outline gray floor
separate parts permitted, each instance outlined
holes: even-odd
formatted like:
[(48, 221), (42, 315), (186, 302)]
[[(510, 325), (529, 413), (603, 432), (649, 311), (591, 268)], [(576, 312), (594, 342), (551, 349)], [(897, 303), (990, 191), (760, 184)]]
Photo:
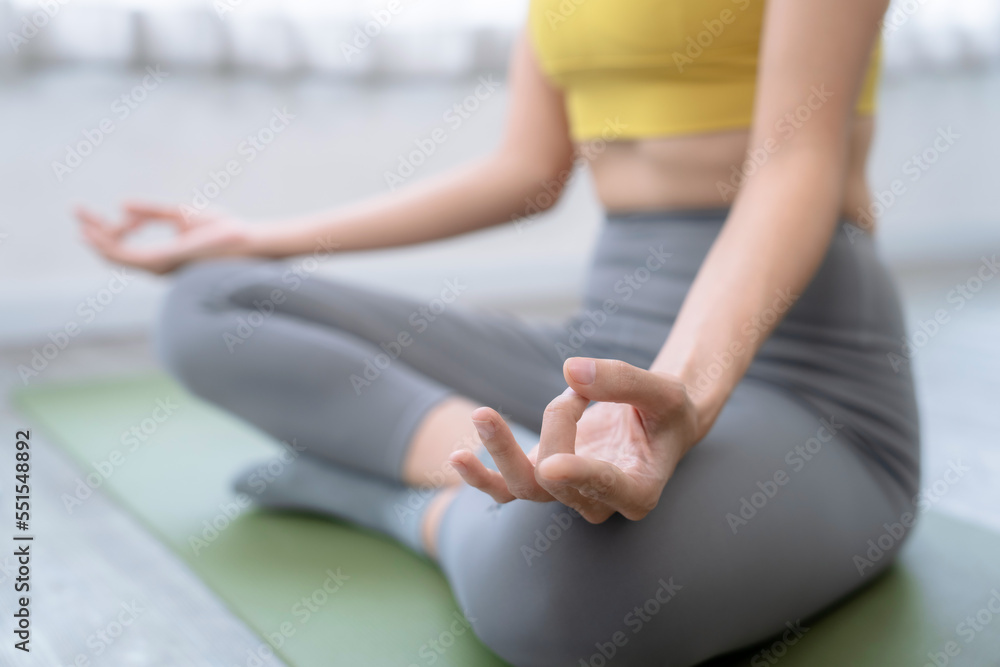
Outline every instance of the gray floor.
[[(27, 359), (42, 335), (72, 319), (76, 304), (106, 282), (111, 271), (81, 248), (66, 210), (73, 201), (87, 201), (106, 209), (128, 193), (181, 202), (276, 105), (294, 105), (299, 123), (220, 198), (223, 204), (255, 218), (315, 209), (386, 189), (381, 175), (412, 142), (440, 123), (441, 111), (468, 93), (469, 82), (361, 89), (315, 81), (277, 87), (257, 80), (220, 82), (178, 77), (136, 111), (102, 147), (62, 184), (56, 183), (49, 168), (64, 146), (106, 113), (108, 104), (135, 76), (54, 72), (4, 84), (0, 105), (0, 307), (0, 390), (22, 385), (12, 369)], [(901, 174), (907, 157), (931, 144), (938, 127), (953, 125), (963, 136), (887, 213), (882, 241), (905, 291), (912, 332), (941, 308), (951, 319), (914, 356), (926, 435), (925, 480), (929, 489), (955, 459), (969, 465), (972, 471), (935, 501), (936, 508), (1000, 530), (1000, 389), (1000, 280), (991, 281), (959, 311), (948, 298), (949, 289), (973, 276), (982, 255), (1000, 249), (995, 157), (1000, 151), (995, 115), (1000, 105), (1000, 75), (982, 74), (887, 83), (883, 90), (883, 111), (872, 171), (877, 190)], [(94, 665), (243, 664), (260, 641), (224, 609), (186, 568), (115, 505), (99, 496), (69, 519), (57, 499), (78, 473), (63, 455), (39, 439), (33, 492), (39, 543), (33, 574), (36, 585), (35, 650), (28, 660), (0, 642), (0, 664), (48, 667), (69, 664), (82, 654)], [(341, 259), (333, 269), (379, 285), (418, 292), (433, 289), (442, 276), (458, 273), (475, 284), (473, 300), (501, 305), (515, 303), (526, 312), (551, 315), (569, 308), (599, 216), (585, 175), (549, 221), (521, 233), (511, 227), (417, 250)], [(144, 333), (162, 286), (156, 279), (142, 279), (47, 369), (39, 383), (129, 374), (154, 365)], [(489, 149), (502, 120), (504, 97), (488, 101), (427, 164), (428, 174)], [(147, 609), (101, 657), (87, 638), (113, 621), (120, 604), (136, 601)], [(9, 561), (0, 557), (0, 614), (9, 619)], [(0, 408), (0, 429), (11, 434), (23, 421), (6, 407)], [(3, 458), (0, 479), (9, 479), (9, 460)]]
[[(258, 651), (263, 642), (239, 620), (165, 547), (99, 490), (69, 515), (59, 499), (65, 493), (72, 493), (80, 473), (74, 464), (35, 430), (32, 434), (32, 558), (31, 568), (33, 631), (30, 656), (12, 648), (5, 622), (5, 638), (0, 647), (0, 664), (12, 667), (50, 667), (68, 665), (171, 667), (177, 665), (207, 666), (246, 664), (247, 651)], [(141, 372), (154, 367), (145, 339), (112, 339), (71, 350), (49, 380), (63, 382)], [(15, 565), (6, 547), (0, 561), (0, 616), (11, 618), (13, 601), (9, 594)], [(16, 430), (31, 427), (4, 402), (0, 409), (0, 430), (9, 437)], [(119, 617), (127, 608), (132, 610), (123, 619), (135, 619), (119, 633)], [(7, 370), (13, 365), (8, 352), (0, 355), (0, 366)], [(14, 476), (7, 459), (0, 466), (5, 480)], [(7, 395), (13, 379), (8, 372), (3, 379), (3, 394)], [(279, 660), (263, 659), (259, 665), (281, 665)]]

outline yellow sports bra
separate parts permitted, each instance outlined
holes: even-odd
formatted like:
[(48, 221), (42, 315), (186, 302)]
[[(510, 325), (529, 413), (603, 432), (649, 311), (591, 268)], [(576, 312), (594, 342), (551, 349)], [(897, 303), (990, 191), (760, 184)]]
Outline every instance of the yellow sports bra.
[[(529, 29), (540, 66), (553, 83), (564, 90), (572, 134), (575, 140), (632, 138), (677, 135), (743, 127), (751, 125), (759, 43), (764, 7), (764, 0), (530, 0)], [(877, 43), (856, 108), (859, 114), (873, 113), (881, 47)]]

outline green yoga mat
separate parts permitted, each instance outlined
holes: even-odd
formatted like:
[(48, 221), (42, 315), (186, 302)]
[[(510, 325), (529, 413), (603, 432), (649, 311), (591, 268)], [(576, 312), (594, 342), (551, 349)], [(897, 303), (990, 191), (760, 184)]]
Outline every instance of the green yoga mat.
[[(378, 536), (336, 522), (300, 515), (267, 513), (236, 507), (228, 483), (246, 465), (275, 455), (272, 441), (194, 398), (167, 378), (158, 375), (77, 385), (42, 386), (19, 391), (13, 401), (49, 439), (68, 450), (86, 474), (95, 472), (94, 464), (112, 473), (101, 486), (139, 517), (160, 538), (281, 656), (291, 665), (371, 665), (487, 667), (504, 665), (468, 631), (443, 577), (433, 565)], [(785, 667), (881, 667), (937, 665), (1000, 666), (1000, 536), (945, 517), (926, 514), (899, 563), (875, 583), (820, 618), (805, 621), (809, 629), (794, 645), (775, 645), (771, 654), (756, 653), (764, 647), (715, 661), (712, 665), (781, 665)]]

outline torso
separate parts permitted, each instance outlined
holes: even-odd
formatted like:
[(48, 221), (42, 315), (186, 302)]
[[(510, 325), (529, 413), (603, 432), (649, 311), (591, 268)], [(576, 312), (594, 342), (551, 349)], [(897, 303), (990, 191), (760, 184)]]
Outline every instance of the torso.
[[(732, 205), (734, 176), (746, 160), (749, 130), (752, 124), (758, 61), (766, 0), (590, 0), (584, 4), (555, 0), (531, 0), (529, 16), (529, 32), (540, 69), (564, 94), (573, 137), (586, 149), (581, 151), (590, 161), (598, 195), (607, 210), (617, 212), (718, 207)], [(851, 220), (870, 205), (865, 179), (865, 164), (871, 138), (881, 48), (876, 45), (858, 98), (841, 213)], [(614, 142), (590, 138), (604, 136), (612, 120)]]
[[(624, 212), (724, 207), (732, 204), (732, 183), (739, 184), (734, 178), (745, 161), (749, 133), (747, 129), (704, 134), (583, 144), (581, 153), (588, 157), (597, 195), (608, 212)], [(851, 132), (851, 144), (844, 198), (841, 205), (841, 215), (848, 219), (857, 220), (859, 210), (867, 210), (870, 204), (865, 167), (873, 130), (872, 116), (858, 116)]]

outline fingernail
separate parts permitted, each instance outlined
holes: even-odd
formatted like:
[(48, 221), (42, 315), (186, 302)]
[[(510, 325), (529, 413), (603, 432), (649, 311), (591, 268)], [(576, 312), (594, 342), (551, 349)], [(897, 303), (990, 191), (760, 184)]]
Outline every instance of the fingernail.
[(570, 361), (568, 369), (570, 375), (576, 382), (586, 385), (592, 384), (596, 378), (596, 364), (594, 360), (590, 359), (577, 358)]
[(452, 466), (460, 475), (464, 475), (468, 473), (468, 468), (463, 463), (456, 461), (450, 461)]
[(485, 421), (479, 421), (473, 420), (473, 423), (481, 439), (485, 440), (491, 438), (495, 433), (495, 428), (491, 422)]

